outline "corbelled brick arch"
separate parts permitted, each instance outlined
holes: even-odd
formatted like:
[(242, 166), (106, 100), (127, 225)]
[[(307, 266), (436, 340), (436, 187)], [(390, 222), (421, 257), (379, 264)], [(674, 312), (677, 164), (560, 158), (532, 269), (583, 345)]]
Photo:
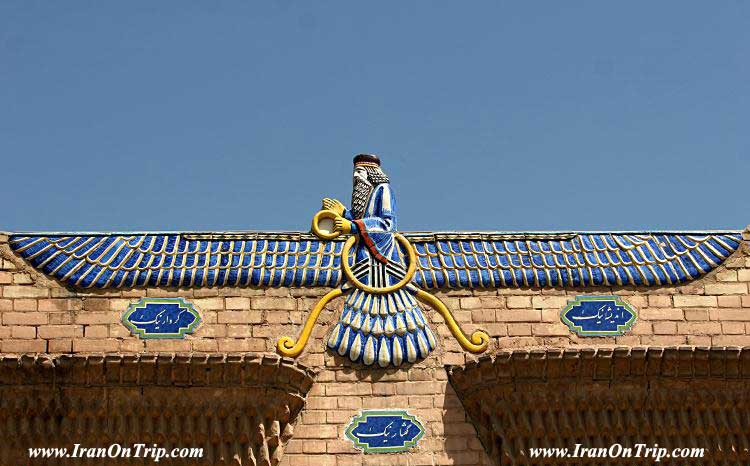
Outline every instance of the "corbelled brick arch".
[[(158, 445), (170, 451), (174, 448), (203, 448), (203, 459), (161, 460), (167, 464), (256, 465), (279, 465), (285, 444), (293, 436), (293, 425), (305, 402), (305, 398), (313, 383), (314, 373), (294, 362), (270, 355), (200, 355), (142, 354), (130, 355), (35, 357), (0, 357), (0, 436), (4, 444), (0, 451), (0, 465), (27, 464), (29, 448), (65, 447), (70, 451), (76, 443), (86, 447), (106, 447), (115, 443), (127, 448), (135, 444)], [(90, 464), (153, 464), (153, 458), (89, 459)], [(77, 465), (81, 460), (57, 460)], [(40, 464), (58, 464), (47, 460), (38, 460)]]
[(609, 449), (614, 443), (631, 448), (640, 443), (652, 448), (656, 443), (670, 452), (676, 448), (706, 448), (704, 458), (661, 459), (660, 465), (750, 465), (750, 348), (713, 347), (709, 348), (679, 347), (674, 348), (626, 348), (606, 349), (520, 350), (501, 352), (473, 363), (449, 368), (449, 378), (474, 425), (489, 457), (498, 465), (574, 465), (578, 466), (625, 465), (653, 462), (653, 458), (530, 458), (530, 447), (567, 448), (573, 453), (576, 444), (589, 447)]

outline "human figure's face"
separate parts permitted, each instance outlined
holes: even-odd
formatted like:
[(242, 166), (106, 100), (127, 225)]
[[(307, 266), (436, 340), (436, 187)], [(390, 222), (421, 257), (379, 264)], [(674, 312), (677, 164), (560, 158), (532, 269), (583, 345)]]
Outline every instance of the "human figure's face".
[(358, 179), (360, 179), (363, 181), (367, 181), (367, 172), (364, 167), (359, 166), (354, 168), (353, 178), (353, 182), (356, 184)]
[(368, 172), (363, 166), (355, 166), (353, 176), (353, 180), (352, 201), (351, 206), (353, 218), (361, 218), (364, 212), (370, 194), (372, 190), (372, 186), (368, 179)]

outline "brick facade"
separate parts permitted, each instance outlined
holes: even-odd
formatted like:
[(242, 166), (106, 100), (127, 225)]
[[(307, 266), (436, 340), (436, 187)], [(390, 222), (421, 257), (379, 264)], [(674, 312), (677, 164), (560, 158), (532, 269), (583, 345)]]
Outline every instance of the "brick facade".
[[(28, 448), (69, 448), (76, 443), (89, 447), (106, 447), (114, 443), (125, 446), (156, 443), (167, 448), (202, 448), (204, 463), (224, 464), (227, 457), (242, 465), (277, 465), (283, 455), (283, 447), (294, 431), (294, 425), (304, 404), (305, 396), (313, 384), (313, 372), (274, 355), (145, 355), (139, 354), (77, 355), (51, 356), (0, 356), (0, 435), (4, 440), (0, 453), (0, 465), (29, 464)], [(107, 465), (145, 464), (132, 458), (107, 458)], [(168, 463), (182, 465), (201, 463), (189, 457), (183, 460), (170, 459)], [(30, 464), (48, 464), (37, 458)], [(52, 464), (74, 463), (71, 459)]]
[[(7, 244), (7, 236), (0, 236), (0, 352), (4, 355), (59, 354), (208, 353), (275, 353), (276, 340), (284, 334), (296, 338), (309, 310), (328, 289), (323, 288), (265, 289), (243, 288), (145, 289), (72, 291), (38, 273), (13, 254)], [(400, 370), (353, 367), (349, 360), (325, 351), (324, 339), (342, 306), (340, 298), (329, 304), (316, 325), (313, 336), (297, 362), (318, 372), (280, 464), (284, 465), (347, 465), (392, 464), (425, 465), (493, 465), (449, 380), (446, 366), (463, 365), (477, 358), (462, 350), (436, 312), (428, 312), (440, 347), (426, 360)], [(518, 349), (709, 346), (750, 346), (750, 259), (747, 231), (743, 245), (723, 264), (704, 277), (681, 286), (653, 288), (620, 287), (592, 289), (503, 289), (487, 291), (451, 291), (437, 294), (452, 311), (465, 332), (483, 328), (492, 338), (489, 354)], [(416, 449), (409, 453), (390, 455), (363, 455), (342, 436), (347, 423), (360, 409), (385, 407), (407, 408), (425, 423), (426, 433)], [(132, 336), (120, 320), (128, 305), (144, 297), (185, 297), (199, 310), (203, 323), (183, 340), (142, 340)], [(628, 333), (619, 337), (578, 337), (560, 321), (560, 311), (570, 298), (582, 294), (616, 294), (638, 311), (638, 321)]]

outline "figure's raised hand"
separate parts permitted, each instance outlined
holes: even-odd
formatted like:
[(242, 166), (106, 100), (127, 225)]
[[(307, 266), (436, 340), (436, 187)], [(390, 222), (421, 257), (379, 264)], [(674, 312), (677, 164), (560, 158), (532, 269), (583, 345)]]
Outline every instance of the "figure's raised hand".
[(337, 213), (338, 215), (342, 216), (345, 210), (345, 206), (339, 201), (335, 199), (327, 198), (323, 198), (322, 203), (323, 209), (330, 210)]
[(351, 233), (352, 226), (352, 222), (342, 217), (337, 217), (334, 221), (334, 230), (342, 233), (343, 234), (347, 234)]

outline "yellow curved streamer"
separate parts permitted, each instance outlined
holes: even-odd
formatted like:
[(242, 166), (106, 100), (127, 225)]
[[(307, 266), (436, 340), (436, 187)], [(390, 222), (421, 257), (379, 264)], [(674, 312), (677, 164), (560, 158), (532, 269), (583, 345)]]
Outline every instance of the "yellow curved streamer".
[(277, 340), (277, 351), (284, 356), (295, 358), (301, 353), (306, 345), (316, 321), (322, 310), (328, 302), (340, 296), (345, 292), (341, 289), (337, 288), (326, 294), (314, 307), (308, 317), (303, 328), (298, 340), (296, 341), (290, 337), (283, 336)]
[(488, 334), (480, 330), (473, 332), (470, 339), (465, 335), (455, 320), (450, 311), (442, 301), (438, 298), (425, 291), (417, 289), (416, 294), (417, 299), (429, 305), (434, 309), (440, 312), (454, 337), (458, 340), (459, 344), (466, 350), (476, 354), (484, 352), (487, 348), (489, 344), (490, 338)]
[(354, 276), (350, 267), (348, 257), (350, 251), (356, 240), (355, 236), (348, 238), (343, 247), (341, 255), (341, 262), (344, 273), (348, 280), (357, 288), (366, 292), (374, 294), (383, 294), (392, 292), (397, 290), (408, 284), (411, 280), (416, 270), (416, 255), (413, 247), (405, 237), (399, 233), (395, 233), (395, 237), (401, 244), (407, 254), (409, 263), (405, 276), (396, 284), (384, 287), (374, 287), (364, 284), (358, 280)]

